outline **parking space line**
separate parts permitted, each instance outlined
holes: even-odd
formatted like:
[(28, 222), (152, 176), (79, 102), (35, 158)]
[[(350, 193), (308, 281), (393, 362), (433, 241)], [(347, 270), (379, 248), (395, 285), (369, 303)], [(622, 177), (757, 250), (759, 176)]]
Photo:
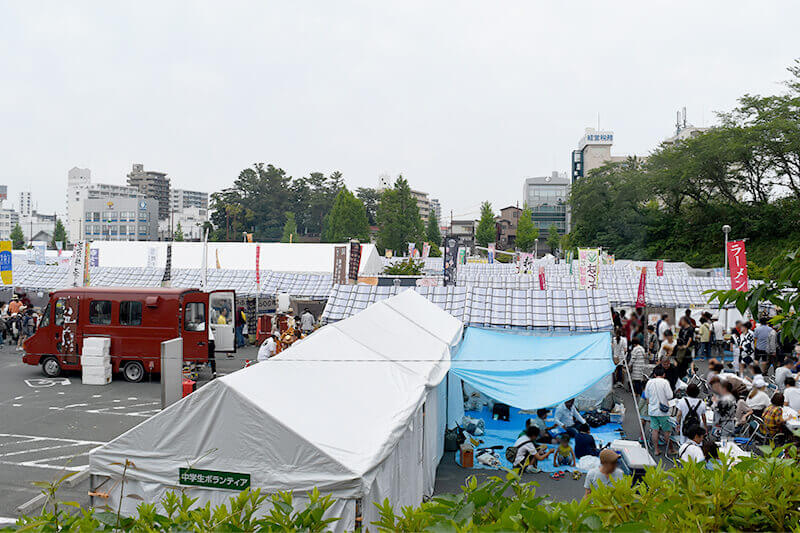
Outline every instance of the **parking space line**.
[(17, 462), (0, 460), (0, 465), (17, 466), (21, 466), (37, 468), (53, 470), (57, 470), (78, 471), (83, 470), (86, 466), (69, 466), (61, 465), (39, 464), (22, 464)]
[(89, 444), (90, 443), (77, 442), (73, 442), (75, 443), (70, 443), (44, 447), (5, 453), (0, 454), (0, 457), (8, 457), (18, 455), (36, 453), (57, 449), (76, 446), (80, 446)]
[(106, 442), (74, 439), (68, 439), (57, 437), (35, 436), (31, 435), (15, 434), (0, 433), (0, 437), (7, 437), (27, 439), (42, 440), (51, 440), (59, 442), (69, 442), (89, 444), (95, 444), (99, 445), (106, 444)]
[(44, 440), (47, 440), (47, 438), (36, 437), (32, 437), (32, 438), (25, 440), (27, 439), (13, 441), (0, 444), (0, 447), (17, 444), (22, 444)]

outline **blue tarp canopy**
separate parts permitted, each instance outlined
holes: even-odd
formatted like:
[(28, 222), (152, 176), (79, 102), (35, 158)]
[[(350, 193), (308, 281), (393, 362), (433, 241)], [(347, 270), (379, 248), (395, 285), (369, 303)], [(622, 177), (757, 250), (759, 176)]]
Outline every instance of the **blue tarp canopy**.
[(610, 333), (604, 332), (582, 334), (546, 336), (513, 331), (499, 331), (469, 327), (456, 354), (452, 359), (450, 372), (493, 399), (521, 409), (535, 409), (553, 406), (581, 394), (614, 370), (615, 366), (612, 359)]

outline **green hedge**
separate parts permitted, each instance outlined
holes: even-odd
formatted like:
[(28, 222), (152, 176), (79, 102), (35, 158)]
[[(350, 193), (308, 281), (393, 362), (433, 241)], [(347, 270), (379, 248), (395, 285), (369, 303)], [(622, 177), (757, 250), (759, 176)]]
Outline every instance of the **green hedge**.
[[(439, 496), (414, 508), (409, 507), (395, 513), (388, 501), (379, 506), (380, 520), (365, 526), (372, 531), (586, 531), (605, 530), (674, 532), (683, 531), (786, 531), (800, 528), (800, 468), (795, 447), (776, 449), (765, 449), (763, 457), (745, 458), (733, 466), (726, 457), (712, 470), (701, 464), (689, 464), (666, 471), (659, 467), (648, 469), (642, 484), (633, 485), (629, 477), (594, 491), (589, 499), (566, 502), (554, 502), (536, 494), (536, 482), (524, 482), (513, 471), (479, 484), (474, 477), (469, 478), (459, 494)], [(153, 503), (141, 503), (135, 517), (122, 517), (113, 511), (85, 509), (70, 514), (64, 506), (78, 506), (73, 503), (52, 501), (40, 516), (21, 518), (17, 525), (0, 531), (213, 531), (323, 531), (333, 522), (322, 518), (333, 501), (315, 491), (310, 494), (310, 503), (296, 510), (291, 494), (283, 493), (268, 496), (273, 509), (266, 514), (259, 510), (268, 498), (256, 490), (243, 492), (217, 507), (195, 505), (196, 501), (183, 494), (170, 493), (160, 502), (164, 512), (157, 512)], [(46, 493), (54, 496), (57, 484), (45, 487)]]

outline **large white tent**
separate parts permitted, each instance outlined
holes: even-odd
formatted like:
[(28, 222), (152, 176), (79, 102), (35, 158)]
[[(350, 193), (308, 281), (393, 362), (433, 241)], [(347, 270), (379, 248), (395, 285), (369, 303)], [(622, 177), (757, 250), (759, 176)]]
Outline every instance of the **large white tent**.
[[(344, 244), (316, 243), (273, 243), (209, 242), (207, 256), (209, 270), (218, 264), (221, 269), (255, 270), (256, 246), (260, 246), (260, 269), (283, 272), (333, 273), (334, 251), (336, 246), (348, 246)], [(99, 250), (98, 255), (99, 266), (108, 267), (138, 267), (155, 266), (162, 267), (166, 264), (167, 242), (161, 241), (95, 241), (91, 243), (92, 249)], [(200, 268), (202, 264), (203, 242), (172, 242), (172, 268)], [(359, 270), (359, 275), (374, 275), (382, 270), (383, 264), (375, 246), (367, 243), (363, 244)], [(155, 265), (149, 264), (151, 254), (155, 254)]]
[[(432, 491), (436, 467), (442, 454), (446, 409), (445, 377), (449, 369), (451, 351), (461, 338), (462, 323), (412, 290), (377, 303), (355, 317), (327, 326), (270, 360), (218, 379), (91, 453), (90, 473), (119, 480), (127, 458), (136, 465), (127, 471), (124, 494), (135, 494), (154, 502), (168, 490), (181, 489), (202, 502), (220, 503), (236, 493), (229, 490), (179, 485), (179, 468), (250, 474), (251, 487), (268, 492), (291, 489), (301, 503), (305, 493), (315, 487), (337, 499), (329, 514), (343, 518), (334, 525), (336, 530), (353, 530), (358, 511), (367, 525), (377, 519), (375, 503), (387, 498), (397, 507), (417, 504)], [(109, 505), (116, 508), (121, 498), (123, 512), (134, 512), (137, 501), (120, 494), (121, 485), (112, 483)]]

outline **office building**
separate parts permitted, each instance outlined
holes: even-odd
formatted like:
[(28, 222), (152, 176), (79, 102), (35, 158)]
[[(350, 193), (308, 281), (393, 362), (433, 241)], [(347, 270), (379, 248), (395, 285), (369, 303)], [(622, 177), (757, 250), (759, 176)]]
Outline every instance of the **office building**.
[(540, 236), (546, 236), (554, 223), (560, 234), (569, 233), (569, 219), (568, 200), (570, 188), (570, 180), (564, 173), (553, 172), (550, 176), (529, 178), (525, 180), (523, 191), (523, 202), (531, 211), (534, 224), (539, 228)]
[(19, 222), (19, 216), (18, 212), (12, 209), (2, 208), (0, 211), (0, 240), (9, 240), (11, 232)]
[(81, 239), (84, 234), (83, 230), (84, 216), (84, 207), (83, 202), (87, 200), (105, 200), (128, 199), (139, 200), (145, 198), (139, 193), (138, 188), (122, 185), (91, 183), (91, 169), (83, 169), (75, 167), (68, 172), (66, 229), (69, 241), (73, 243)]
[(142, 164), (133, 164), (132, 170), (127, 176), (127, 181), (129, 186), (137, 188), (140, 193), (146, 198), (150, 198), (155, 199), (158, 203), (158, 219), (163, 220), (169, 217), (171, 204), (170, 193), (170, 180), (166, 177), (166, 173), (155, 171), (145, 171)]
[(440, 203), (438, 199), (430, 198), (430, 213), (435, 214), (436, 220), (440, 225), (442, 221), (441, 214), (441, 207)]
[(159, 221), (159, 240), (173, 240), (174, 233), (177, 232), (179, 224), (183, 235), (184, 241), (198, 241), (202, 240), (203, 225), (208, 221), (208, 210), (196, 207), (188, 207), (177, 211), (173, 211), (169, 219)]
[(572, 152), (571, 165), (572, 172), (571, 179), (573, 182), (577, 179), (587, 176), (591, 170), (598, 168), (608, 163), (625, 161), (628, 156), (615, 156), (611, 154), (611, 148), (613, 144), (614, 134), (612, 131), (599, 131), (592, 128), (586, 128), (584, 136), (579, 140), (578, 149)]
[(32, 193), (29, 191), (21, 191), (19, 198), (19, 206), (18, 211), (21, 216), (26, 216), (30, 215), (33, 211)]
[(83, 236), (88, 240), (157, 240), (159, 223), (158, 217), (159, 205), (155, 199), (122, 197), (123, 198), (96, 198), (86, 199), (82, 201), (83, 214), (82, 218)]
[(177, 212), (189, 208), (196, 208), (206, 210), (208, 209), (209, 195), (205, 192), (193, 191), (181, 189), (171, 189), (170, 193), (171, 205), (172, 210)]
[(452, 220), (447, 236), (449, 237), (453, 237), (457, 240), (459, 248), (460, 247), (472, 248), (475, 244), (475, 234), (476, 222), (473, 220)]

